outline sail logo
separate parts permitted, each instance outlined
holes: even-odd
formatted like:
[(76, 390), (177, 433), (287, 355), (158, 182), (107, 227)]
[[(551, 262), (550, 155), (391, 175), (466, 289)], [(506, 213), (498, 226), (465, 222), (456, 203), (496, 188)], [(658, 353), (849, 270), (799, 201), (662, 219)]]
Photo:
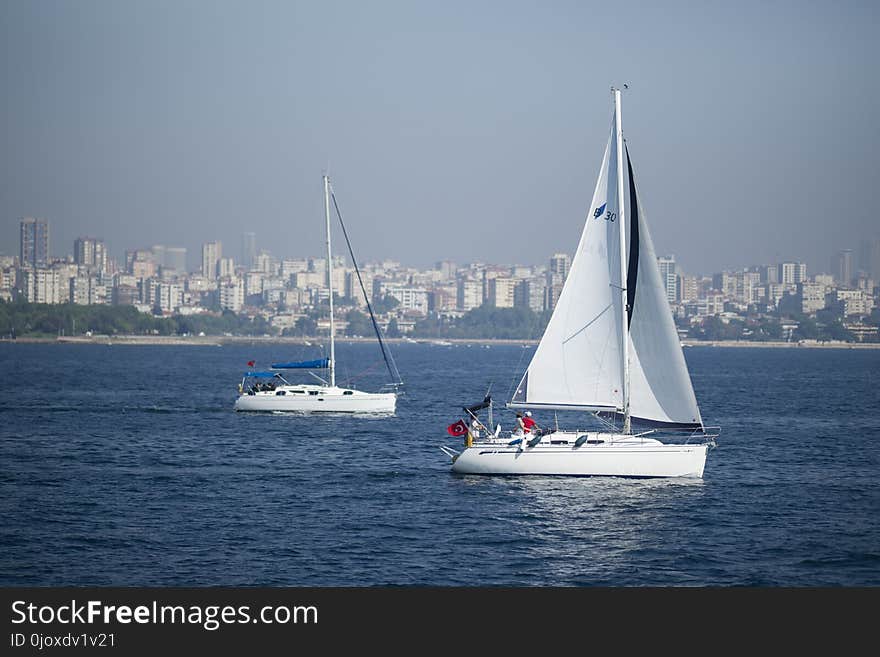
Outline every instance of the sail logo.
[(600, 218), (603, 214), (606, 221), (614, 222), (616, 218), (616, 213), (611, 212), (610, 210), (606, 212), (607, 203), (603, 203), (602, 205), (594, 210), (594, 218), (596, 219)]

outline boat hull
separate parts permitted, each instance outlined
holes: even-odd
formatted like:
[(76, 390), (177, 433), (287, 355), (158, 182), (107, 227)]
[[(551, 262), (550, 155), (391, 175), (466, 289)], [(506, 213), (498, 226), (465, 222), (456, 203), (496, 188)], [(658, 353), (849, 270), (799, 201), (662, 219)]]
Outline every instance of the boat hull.
[(315, 394), (292, 394), (278, 395), (274, 393), (241, 394), (236, 400), (234, 407), (235, 411), (250, 412), (282, 412), (315, 413), (395, 414), (397, 394), (393, 393), (368, 393), (354, 390), (352, 394), (341, 394), (327, 390), (321, 390)]
[(483, 475), (544, 475), (637, 477), (642, 478), (665, 477), (702, 478), (708, 449), (707, 444), (665, 444), (652, 439), (640, 441), (628, 437), (624, 439), (576, 446), (574, 437), (568, 444), (540, 444), (522, 449), (502, 443), (492, 444), (480, 444), (467, 448), (455, 457), (452, 468), (455, 473)]

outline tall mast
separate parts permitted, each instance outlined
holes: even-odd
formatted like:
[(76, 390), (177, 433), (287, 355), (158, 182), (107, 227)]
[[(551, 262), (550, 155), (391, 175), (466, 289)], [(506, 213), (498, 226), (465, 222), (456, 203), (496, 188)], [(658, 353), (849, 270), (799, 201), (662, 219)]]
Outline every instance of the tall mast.
[(627, 295), (626, 262), (625, 203), (624, 190), (623, 143), (621, 109), (621, 90), (614, 88), (615, 120), (617, 161), (618, 211), (619, 230), (621, 282), (620, 291), (622, 298), (622, 326), (624, 375), (623, 390), (624, 418), (623, 433), (627, 434), (631, 433), (630, 406), (630, 376)]
[(335, 334), (333, 300), (333, 276), (330, 219), (329, 192), (329, 177), (324, 174), (324, 196), (326, 227), (327, 261), (328, 288), (329, 292), (330, 326), (330, 355), (329, 362), (330, 386), (335, 388)]

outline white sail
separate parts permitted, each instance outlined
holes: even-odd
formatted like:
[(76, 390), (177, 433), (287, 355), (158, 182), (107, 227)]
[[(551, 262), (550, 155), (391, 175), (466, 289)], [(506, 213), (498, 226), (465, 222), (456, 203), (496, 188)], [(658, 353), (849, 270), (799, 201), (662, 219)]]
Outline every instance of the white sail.
[[(567, 280), (540, 343), (510, 403), (515, 408), (590, 410), (602, 417), (623, 418), (622, 428), (596, 432), (559, 430), (500, 434), (500, 426), (489, 436), (467, 438), (463, 452), (443, 445), (442, 449), (452, 460), (452, 470), (462, 474), (614, 476), (633, 477), (702, 477), (708, 451), (718, 434), (706, 433), (701, 420), (636, 188), (631, 163), (623, 142), (619, 90), (613, 89), (615, 111), (611, 137), (607, 143), (590, 209)], [(703, 429), (707, 442), (692, 443), (695, 433), (683, 441), (665, 443), (642, 432), (633, 434), (631, 421), (656, 423), (666, 427)]]
[(623, 363), (623, 302), (621, 292), (621, 258), (617, 177), (618, 171), (616, 134), (614, 128), (606, 148), (590, 210), (562, 292), (543, 336), (527, 370), (510, 403), (510, 407), (615, 411), (623, 407), (624, 368)]
[(630, 256), (628, 265), (627, 284), (630, 300), (629, 349), (630, 367), (630, 414), (635, 419), (654, 423), (703, 426), (678, 336), (669, 306), (643, 209), (639, 200), (628, 152), (627, 155), (628, 200), (627, 252)]
[[(702, 426), (702, 421), (656, 262), (656, 256), (638, 196), (627, 151), (620, 167), (617, 161), (617, 135), (613, 123), (590, 210), (566, 283), (540, 343), (509, 405), (515, 408), (546, 408), (600, 410), (623, 415), (628, 396), (630, 414), (635, 420), (668, 425)], [(618, 210), (618, 176), (622, 176), (624, 212)], [(620, 250), (620, 232), (626, 235), (625, 249)], [(626, 313), (622, 292), (626, 288)], [(618, 225), (622, 213), (625, 225)]]

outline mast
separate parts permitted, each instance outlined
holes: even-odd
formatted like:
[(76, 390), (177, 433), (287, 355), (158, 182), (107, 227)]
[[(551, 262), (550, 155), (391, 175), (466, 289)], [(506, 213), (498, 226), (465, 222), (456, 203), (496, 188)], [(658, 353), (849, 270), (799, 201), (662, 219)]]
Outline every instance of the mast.
[(330, 325), (330, 353), (329, 364), (330, 386), (335, 388), (335, 334), (333, 300), (333, 277), (330, 220), (329, 193), (329, 177), (324, 174), (324, 197), (326, 228), (327, 260), (328, 287), (329, 293)]
[(631, 431), (630, 408), (630, 389), (629, 336), (627, 298), (626, 250), (624, 182), (623, 177), (623, 143), (621, 109), (621, 91), (614, 87), (615, 120), (617, 171), (618, 214), (619, 228), (621, 281), (620, 290), (622, 297), (622, 330), (623, 348), (622, 352), (624, 372), (623, 391), (624, 418), (623, 433), (628, 435)]

